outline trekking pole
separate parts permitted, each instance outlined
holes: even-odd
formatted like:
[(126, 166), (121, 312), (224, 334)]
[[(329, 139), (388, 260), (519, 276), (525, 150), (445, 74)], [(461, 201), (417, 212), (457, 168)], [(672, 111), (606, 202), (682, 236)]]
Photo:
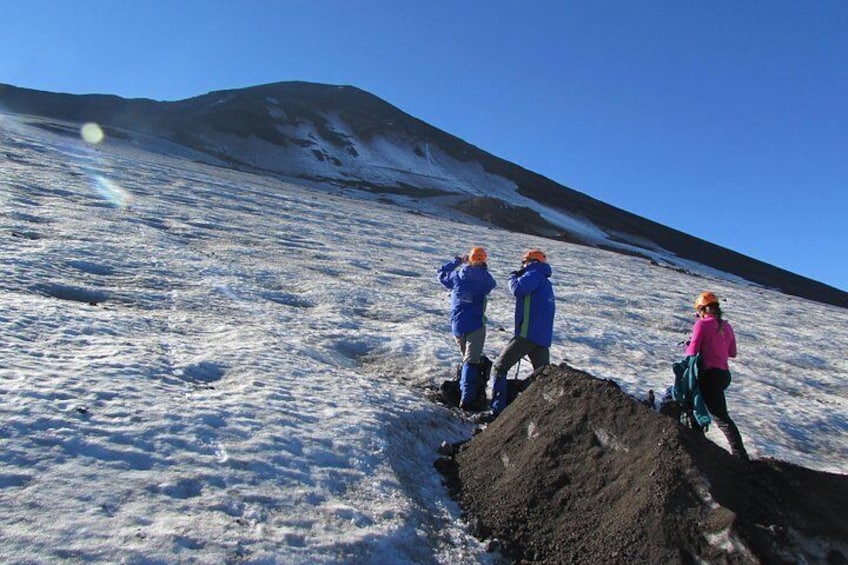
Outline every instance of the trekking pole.
[(518, 379), (522, 358), (520, 358), (517, 364), (515, 375), (514, 379)]

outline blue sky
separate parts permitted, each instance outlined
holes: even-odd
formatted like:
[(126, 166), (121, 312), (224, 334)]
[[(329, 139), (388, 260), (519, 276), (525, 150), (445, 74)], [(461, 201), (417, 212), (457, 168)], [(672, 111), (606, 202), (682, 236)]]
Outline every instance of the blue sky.
[(512, 1), (279, 0), (275, 1), (16, 1), (0, 0), (0, 82), (40, 90), (177, 100), (219, 90), (289, 80), (355, 85), (485, 150), (608, 203), (799, 274), (848, 291), (848, 3), (842, 0), (790, 1)]

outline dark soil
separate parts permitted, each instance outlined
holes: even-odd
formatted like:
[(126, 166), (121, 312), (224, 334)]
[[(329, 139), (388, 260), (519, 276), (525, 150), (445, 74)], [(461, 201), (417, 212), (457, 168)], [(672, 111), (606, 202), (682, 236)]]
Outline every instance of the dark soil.
[(623, 393), (613, 382), (600, 380), (565, 365), (538, 370), (535, 381), (495, 421), (459, 448), (456, 454), (436, 462), (478, 538), (495, 540), (505, 556), (519, 562), (601, 564), (630, 563), (848, 563), (848, 476), (819, 472), (771, 459), (744, 462), (707, 439)]

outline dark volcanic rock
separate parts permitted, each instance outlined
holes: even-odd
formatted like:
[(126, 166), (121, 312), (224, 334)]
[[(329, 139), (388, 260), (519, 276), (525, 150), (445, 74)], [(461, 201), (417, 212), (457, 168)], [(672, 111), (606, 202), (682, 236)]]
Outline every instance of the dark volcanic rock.
[(450, 461), (442, 459), (440, 466), (478, 537), (499, 540), (506, 556), (541, 563), (744, 563), (845, 562), (844, 549), (848, 543), (848, 477), (814, 471), (774, 460), (741, 461), (708, 440), (627, 396), (612, 382), (599, 380), (563, 365), (540, 370), (534, 383), (498, 419), (462, 447)]

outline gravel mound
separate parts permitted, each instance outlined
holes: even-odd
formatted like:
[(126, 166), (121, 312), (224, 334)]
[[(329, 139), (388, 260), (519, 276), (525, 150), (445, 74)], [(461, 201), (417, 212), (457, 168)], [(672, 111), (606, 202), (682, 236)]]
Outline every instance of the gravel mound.
[(600, 564), (621, 563), (848, 563), (848, 476), (819, 472), (771, 459), (743, 462), (712, 442), (623, 393), (613, 382), (600, 380), (564, 365), (538, 370), (533, 383), (497, 419), (450, 455), (435, 462), (478, 537), (487, 539), (507, 557), (520, 562)]

